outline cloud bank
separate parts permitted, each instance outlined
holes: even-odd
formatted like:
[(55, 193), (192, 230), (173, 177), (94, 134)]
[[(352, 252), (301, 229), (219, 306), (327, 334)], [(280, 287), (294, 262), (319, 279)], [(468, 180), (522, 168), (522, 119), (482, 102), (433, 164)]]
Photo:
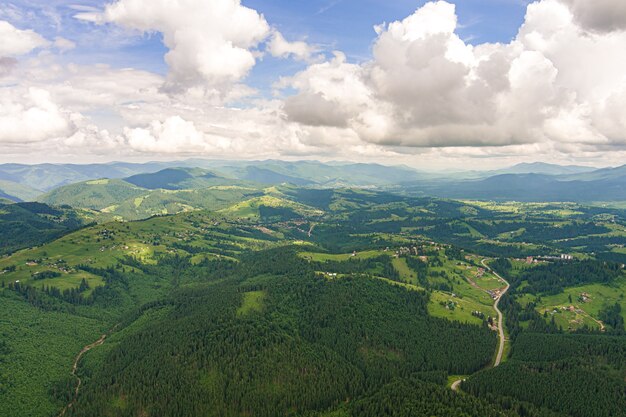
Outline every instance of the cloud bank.
[[(478, 158), (535, 159), (539, 156), (571, 161), (618, 161), (626, 156), (626, 39), (626, 11), (622, 0), (539, 0), (528, 6), (524, 22), (512, 42), (471, 44), (459, 38), (455, 5), (445, 1), (429, 2), (404, 19), (375, 27), (371, 58), (365, 62), (351, 62), (342, 51), (325, 51), (304, 41), (289, 41), (257, 11), (243, 6), (239, 0), (154, 0), (147, 8), (144, 0), (119, 0), (100, 10), (79, 10), (77, 17), (88, 24), (109, 25), (162, 38), (168, 71), (165, 76), (131, 68), (119, 69), (104, 65), (75, 65), (61, 62), (61, 53), (76, 47), (75, 43), (59, 36), (53, 43), (31, 30), (22, 30), (0, 20), (0, 38), (12, 41), (0, 44), (0, 76), (4, 86), (0, 102), (0, 150), (17, 157), (26, 150), (25, 143), (37, 143), (42, 150), (58, 147), (77, 154), (104, 155), (115, 159), (132, 156), (289, 157), (343, 158), (388, 161), (417, 164), (431, 160), (464, 161)], [(305, 69), (276, 81), (274, 97), (259, 96), (245, 81), (258, 61), (268, 56), (299, 61)], [(44, 48), (46, 53), (32, 58), (32, 52)]]
[(626, 31), (614, 30), (603, 33), (591, 32), (577, 22), (573, 10), (556, 0), (544, 0), (529, 5), (525, 21), (516, 38), (508, 44), (466, 44), (455, 32), (458, 25), (454, 5), (443, 1), (428, 3), (406, 19), (378, 27), (378, 36), (373, 47), (373, 60), (361, 65), (349, 64), (340, 53), (331, 61), (313, 65), (281, 84), (297, 89), (299, 94), (287, 100), (284, 108), (291, 121), (310, 125), (345, 126), (355, 132), (365, 142), (389, 146), (417, 147), (498, 146), (551, 142), (555, 144), (621, 145), (625, 143), (625, 113), (616, 109), (626, 109)]

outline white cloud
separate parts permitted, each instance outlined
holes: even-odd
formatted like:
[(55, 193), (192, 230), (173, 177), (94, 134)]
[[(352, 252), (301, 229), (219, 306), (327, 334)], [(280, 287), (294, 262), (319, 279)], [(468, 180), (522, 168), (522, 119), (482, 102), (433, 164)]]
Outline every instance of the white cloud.
[(71, 41), (71, 40), (63, 38), (64, 37), (56, 37), (54, 43), (54, 47), (61, 51), (67, 51), (75, 48), (76, 46), (75, 42)]
[(299, 60), (310, 60), (320, 49), (303, 41), (297, 41), (291, 42), (287, 41), (281, 33), (275, 31), (272, 36), (270, 41), (267, 46), (267, 51), (273, 56), (282, 58), (293, 57)]
[(313, 65), (293, 77), (281, 80), (280, 87), (292, 87), (299, 91), (298, 96), (287, 99), (284, 109), (292, 121), (313, 126), (345, 126), (365, 142), (394, 147), (508, 146), (517, 144), (556, 143), (602, 146), (624, 143), (626, 135), (624, 111), (616, 110), (626, 108), (626, 31), (599, 33), (582, 26), (575, 17), (575, 13), (558, 0), (542, 0), (529, 5), (525, 21), (516, 39), (507, 44), (468, 45), (456, 35), (457, 20), (454, 5), (441, 1), (428, 3), (406, 19), (378, 27), (372, 61), (359, 65), (347, 63), (341, 55), (330, 61)]
[(4, 94), (0, 96), (0, 144), (30, 143), (44, 141), (49, 139), (72, 135), (77, 130), (73, 119), (75, 115), (61, 108), (52, 101), (48, 91), (32, 87), (22, 96), (11, 94)]
[(622, 0), (561, 0), (565, 3), (569, 5), (577, 21), (582, 25), (587, 28), (598, 31), (605, 32), (616, 30), (626, 30), (626, 3)]
[(210, 144), (205, 141), (204, 134), (198, 131), (192, 122), (187, 121), (179, 116), (172, 116), (163, 122), (157, 121), (152, 122), (148, 128), (125, 128), (124, 135), (129, 144), (132, 149), (142, 152), (164, 153), (168, 154), (175, 153), (190, 154), (206, 152), (210, 150)]
[(2, 77), (10, 74), (16, 66), (18, 61), (14, 58), (8, 57), (0, 57), (0, 77)]
[(241, 5), (240, 0), (155, 0), (150, 2), (149, 7), (144, 0), (120, 0), (107, 6), (103, 14), (86, 13), (78, 14), (77, 18), (99, 22), (112, 22), (128, 28), (145, 32), (160, 32), (163, 36), (163, 42), (169, 50), (164, 58), (170, 69), (167, 82), (170, 89), (179, 90), (204, 84), (221, 91), (244, 78), (255, 64), (256, 58), (255, 49), (270, 33), (270, 28), (264, 17), (254, 10)]
[(2, 40), (0, 43), (0, 57), (12, 56), (12, 57), (26, 54), (38, 48), (45, 47), (50, 43), (37, 33), (31, 30), (22, 30), (18, 29), (6, 21), (0, 20), (0, 39)]
[[(255, 158), (300, 157), (371, 160), (395, 163), (470, 166), (471, 162), (534, 160), (539, 156), (567, 162), (593, 161), (597, 164), (624, 163), (626, 142), (626, 32), (613, 24), (601, 26), (584, 21), (576, 0), (542, 0), (529, 5), (525, 21), (514, 40), (506, 44), (467, 44), (454, 32), (458, 26), (454, 5), (441, 1), (428, 3), (406, 19), (378, 26), (369, 63), (353, 64), (339, 51), (331, 59), (320, 58), (315, 47), (303, 42), (289, 42), (266, 22), (263, 16), (233, 0), (155, 0), (146, 8), (143, 0), (118, 0), (101, 11), (80, 7), (81, 18), (109, 25), (98, 28), (103, 31), (162, 33), (169, 73), (165, 76), (133, 69), (117, 69), (104, 65), (67, 65), (58, 55), (73, 44), (59, 37), (51, 49), (18, 62), (9, 54), (0, 59), (0, 75), (4, 86), (0, 98), (0, 155), (26, 155), (29, 159), (35, 148), (44, 159), (52, 155), (106, 155), (110, 158), (200, 156)], [(297, 95), (274, 100), (252, 99), (255, 90), (244, 84), (245, 77), (263, 52), (275, 56), (308, 61), (308, 68), (275, 84), (280, 89), (295, 88)], [(31, 44), (20, 49), (25, 53), (50, 44), (30, 30), (16, 32)], [(223, 103), (245, 103), (240, 109)]]

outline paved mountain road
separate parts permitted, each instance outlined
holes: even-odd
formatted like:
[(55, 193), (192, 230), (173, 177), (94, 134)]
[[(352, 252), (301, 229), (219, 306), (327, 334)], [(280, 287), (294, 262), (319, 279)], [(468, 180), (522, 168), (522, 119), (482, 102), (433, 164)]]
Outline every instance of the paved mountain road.
[[(498, 367), (501, 363), (504, 351), (505, 342), (506, 342), (503, 324), (504, 317), (498, 306), (501, 298), (510, 288), (510, 284), (496, 272), (493, 270), (485, 263), (486, 259), (482, 259), (481, 263), (487, 270), (491, 272), (499, 279), (507, 285), (495, 299), (493, 306), (498, 315), (498, 326), (499, 342), (495, 360), (492, 367)], [(460, 384), (466, 379), (465, 378), (452, 382), (451, 389), (458, 392)], [(471, 284), (477, 288), (481, 288), (476, 285), (473, 281), (469, 280)]]

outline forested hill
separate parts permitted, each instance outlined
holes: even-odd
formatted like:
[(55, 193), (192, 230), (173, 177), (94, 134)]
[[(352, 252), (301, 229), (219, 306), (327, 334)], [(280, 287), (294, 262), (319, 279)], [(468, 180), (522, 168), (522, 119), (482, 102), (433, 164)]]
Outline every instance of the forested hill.
[(493, 406), (467, 397), (448, 402), (444, 385), (447, 373), (472, 373), (490, 362), (496, 336), (485, 327), (462, 325), (430, 317), (426, 310), (427, 294), (390, 285), (379, 280), (360, 278), (331, 281), (316, 275), (313, 269), (290, 249), (276, 249), (244, 257), (239, 265), (210, 263), (197, 267), (175, 260), (161, 262), (159, 267), (146, 270), (164, 277), (181, 268), (188, 269), (179, 288), (157, 305), (145, 308), (141, 315), (152, 320), (125, 333), (104, 357), (102, 366), (92, 371), (89, 385), (69, 415), (84, 416), (99, 414), (130, 416), (141, 414), (165, 416), (256, 416), (301, 415), (335, 409), (347, 415), (374, 415), (365, 403), (352, 404), (352, 400), (363, 399), (397, 381), (423, 387), (415, 392), (430, 404), (422, 407), (424, 412), (451, 411), (457, 407), (472, 415), (499, 415)]
[(80, 214), (68, 207), (55, 208), (39, 203), (26, 203), (4, 204), (0, 203), (0, 255), (30, 246), (36, 246), (64, 235), (85, 225), (87, 221), (84, 214)]
[[(367, 190), (314, 190), (286, 186), (269, 188), (264, 195), (247, 196), (217, 212), (200, 210), (136, 221), (100, 223), (81, 228), (51, 242), (0, 257), (0, 416), (55, 416), (69, 404), (65, 416), (285, 416), (382, 417), (442, 416), (565, 417), (618, 416), (623, 404), (626, 372), (622, 359), (626, 276), (622, 264), (602, 258), (622, 255), (616, 241), (626, 234), (622, 211), (565, 204), (503, 204), (410, 198)], [(511, 281), (510, 291), (499, 301), (506, 323), (505, 363), (492, 369), (498, 338), (494, 300), (507, 284), (486, 267), (489, 263)], [(7, 206), (30, 210), (51, 221), (63, 219), (63, 209), (21, 204)], [(533, 340), (540, 340), (542, 349), (532, 349)], [(571, 255), (561, 258), (560, 251), (572, 249)], [(78, 357), (76, 375), (69, 374)], [(560, 360), (554, 352), (569, 353)], [(591, 236), (578, 236), (581, 229)]]

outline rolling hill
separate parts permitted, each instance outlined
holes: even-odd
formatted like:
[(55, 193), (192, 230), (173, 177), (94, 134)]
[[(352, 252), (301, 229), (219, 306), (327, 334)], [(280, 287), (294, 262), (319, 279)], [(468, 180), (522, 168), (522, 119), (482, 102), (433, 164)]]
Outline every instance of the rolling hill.
[[(52, 204), (68, 204), (100, 210), (112, 206), (121, 205), (126, 199), (145, 195), (145, 190), (165, 190), (172, 191), (197, 190), (218, 186), (234, 186), (254, 188), (289, 184), (300, 187), (319, 188), (362, 188), (381, 189), (403, 194), (465, 199), (536, 201), (612, 202), (626, 199), (626, 166), (600, 169), (580, 166), (563, 166), (543, 163), (521, 164), (502, 170), (441, 173), (426, 173), (402, 166), (338, 162), (298, 161), (225, 161), (193, 160), (139, 164), (120, 163), (85, 165), (57, 165), (47, 164), (30, 166), (10, 164), (0, 165), (0, 197), (14, 201), (37, 200)], [(101, 178), (107, 178), (109, 182), (105, 184), (94, 183), (89, 181), (108, 181)], [(99, 191), (93, 185), (105, 185)], [(42, 190), (49, 190), (45, 195), (39, 196)]]
[(89, 214), (78, 212), (68, 207), (53, 207), (40, 203), (23, 203), (3, 204), (0, 200), (0, 255), (12, 252), (25, 247), (36, 246), (52, 240), (79, 228), (87, 223)]
[(408, 167), (373, 164), (337, 162), (331, 163), (324, 163), (316, 161), (297, 161), (293, 162), (269, 160), (265, 161), (239, 162), (227, 164), (214, 165), (216, 169), (233, 177), (268, 184), (274, 184), (290, 183), (294, 185), (323, 187), (338, 186), (356, 186), (360, 187), (396, 184), (403, 181), (421, 179), (425, 175)]
[[(482, 203), (406, 197), (361, 189), (318, 189), (279, 186), (263, 188), (260, 195), (244, 196), (221, 212), (196, 211), (132, 222), (113, 222), (85, 227), (45, 244), (0, 258), (0, 335), (0, 415), (55, 415), (72, 403), (68, 416), (262, 416), (411, 417), (415, 416), (530, 417), (612, 417), (624, 410), (624, 354), (626, 346), (619, 322), (625, 310), (606, 318), (607, 304), (625, 308), (626, 275), (620, 265), (600, 257), (602, 251), (613, 251), (626, 234), (625, 212), (567, 204)], [(491, 367), (499, 336), (488, 324), (495, 311), (491, 293), (505, 284), (486, 266), (487, 262), (505, 276), (512, 288), (501, 303), (507, 331), (505, 363)], [(573, 253), (573, 260), (527, 264), (526, 256)], [(44, 204), (11, 204), (43, 217), (60, 215)], [(144, 190), (162, 197), (201, 190)], [(230, 193), (238, 187), (212, 187)], [(457, 393), (449, 385), (461, 380)]]
[(97, 210), (101, 210), (120, 203), (126, 200), (139, 197), (145, 195), (147, 190), (122, 180), (116, 179), (103, 179), (99, 180), (91, 180), (58, 188), (40, 197), (39, 201), (52, 205), (68, 205), (73, 207), (86, 208)]
[(163, 170), (153, 174), (142, 174), (124, 179), (104, 179), (87, 181), (58, 188), (41, 197), (39, 201), (52, 205), (65, 205), (98, 211), (98, 221), (116, 220), (135, 220), (147, 218), (156, 215), (164, 215), (203, 209), (219, 210), (246, 199), (263, 194), (262, 188), (249, 186), (246, 182), (222, 178), (202, 169), (184, 169), (180, 168)]
[(440, 197), (460, 199), (494, 200), (501, 201), (511, 200), (516, 201), (539, 202), (546, 201), (550, 202), (565, 201), (581, 202), (620, 201), (626, 200), (626, 166), (617, 168), (605, 169), (584, 173), (561, 175), (553, 175), (529, 173), (519, 174), (501, 174), (482, 179), (458, 181), (445, 180), (407, 184), (402, 190), (410, 194), (425, 195)]
[(41, 191), (32, 188), (26, 185), (20, 184), (16, 182), (7, 180), (0, 180), (0, 197), (4, 198), (11, 201), (17, 202), (26, 201), (30, 201), (34, 200), (37, 196), (41, 194)]
[(258, 187), (258, 182), (254, 182), (226, 177), (219, 173), (199, 168), (168, 168), (154, 173), (140, 174), (123, 179), (127, 182), (146, 189), (155, 190), (159, 189), (172, 191), (179, 190), (197, 190), (205, 188), (222, 186), (237, 187)]
[(142, 173), (156, 172), (172, 165), (167, 163), (159, 162), (153, 162), (142, 164), (138, 164), (122, 162), (114, 162), (105, 164), (36, 164), (32, 165), (20, 164), (0, 164), (0, 180), (9, 181), (25, 186), (38, 191), (42, 194), (60, 186), (96, 179), (105, 178), (116, 179)]

